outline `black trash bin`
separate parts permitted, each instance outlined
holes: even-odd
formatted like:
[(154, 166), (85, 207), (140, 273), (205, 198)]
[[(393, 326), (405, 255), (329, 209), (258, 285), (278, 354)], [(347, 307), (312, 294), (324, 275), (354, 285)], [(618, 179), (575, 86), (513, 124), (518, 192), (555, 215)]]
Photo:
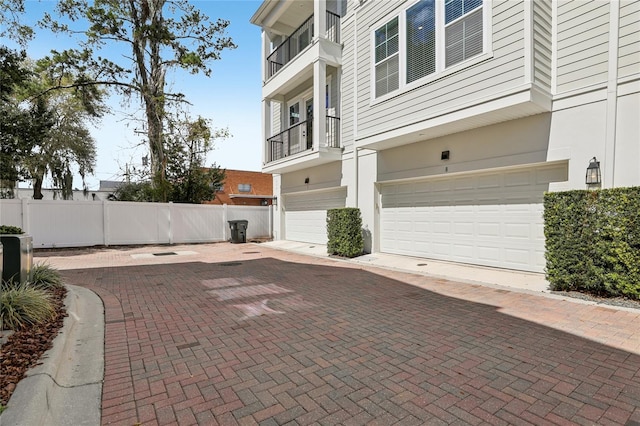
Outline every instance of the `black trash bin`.
[(231, 233), (231, 243), (246, 243), (246, 231), (248, 224), (248, 220), (230, 220), (228, 222), (230, 227)]
[(2, 272), (2, 279), (5, 281), (13, 281), (16, 283), (23, 283), (31, 279), (31, 272), (33, 260), (33, 253), (32, 236), (24, 234), (4, 234), (0, 236), (3, 249), (2, 258), (3, 267), (1, 268)]

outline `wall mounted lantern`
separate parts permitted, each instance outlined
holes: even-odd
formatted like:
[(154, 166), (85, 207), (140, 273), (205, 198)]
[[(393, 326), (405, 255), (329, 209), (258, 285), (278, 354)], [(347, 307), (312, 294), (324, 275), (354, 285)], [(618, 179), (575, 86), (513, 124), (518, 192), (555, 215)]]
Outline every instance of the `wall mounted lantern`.
[(590, 161), (586, 171), (586, 175), (585, 182), (588, 186), (595, 186), (601, 184), (601, 176), (600, 163), (594, 156)]

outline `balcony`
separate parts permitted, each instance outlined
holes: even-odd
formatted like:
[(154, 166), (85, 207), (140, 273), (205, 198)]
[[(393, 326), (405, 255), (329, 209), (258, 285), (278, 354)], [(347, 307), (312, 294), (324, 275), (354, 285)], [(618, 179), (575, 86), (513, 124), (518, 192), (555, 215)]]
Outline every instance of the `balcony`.
[(263, 172), (274, 173), (289, 172), (338, 160), (341, 158), (340, 139), (340, 118), (332, 116), (326, 116), (326, 132), (324, 140), (315, 149), (313, 142), (313, 120), (311, 119), (298, 123), (284, 131), (267, 139), (266, 144), (266, 163), (263, 168)]
[[(295, 58), (309, 46), (313, 41), (314, 35), (314, 16), (312, 15), (301, 25), (283, 42), (266, 58), (266, 78), (269, 79), (278, 73), (281, 69)], [(340, 43), (340, 16), (330, 11), (326, 11), (326, 39), (335, 43)]]

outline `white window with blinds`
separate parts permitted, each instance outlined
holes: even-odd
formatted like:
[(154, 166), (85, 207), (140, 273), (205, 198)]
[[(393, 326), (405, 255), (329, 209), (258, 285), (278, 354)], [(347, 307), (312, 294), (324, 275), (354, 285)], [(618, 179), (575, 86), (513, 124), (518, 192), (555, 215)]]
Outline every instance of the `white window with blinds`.
[(429, 79), (438, 78), (449, 68), (469, 59), (480, 55), (486, 51), (484, 31), (487, 26), (486, 21), (488, 14), (482, 0), (419, 0), (409, 3), (397, 16), (373, 27), (372, 36), (374, 54), (372, 82), (374, 86), (373, 99), (379, 98), (410, 85), (409, 89)]
[(399, 37), (398, 18), (396, 17), (375, 31), (374, 37), (375, 41), (375, 92), (376, 98), (399, 88)]
[(433, 74), (436, 70), (436, 9), (434, 0), (420, 1), (411, 7), (407, 9), (406, 14), (406, 82), (410, 83), (428, 75)]
[(482, 53), (483, 51), (483, 29), (482, 0), (447, 0), (445, 3), (445, 67), (451, 66)]

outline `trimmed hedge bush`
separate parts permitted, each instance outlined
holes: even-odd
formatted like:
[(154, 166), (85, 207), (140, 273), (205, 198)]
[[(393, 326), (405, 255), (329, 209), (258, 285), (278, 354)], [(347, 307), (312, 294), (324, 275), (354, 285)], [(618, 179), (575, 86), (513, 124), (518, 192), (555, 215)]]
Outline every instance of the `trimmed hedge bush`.
[(5, 234), (3, 235), (10, 234), (12, 235), (17, 234), (22, 234), (24, 233), (22, 229), (20, 227), (7, 225), (1, 225), (0, 228), (0, 234)]
[(329, 254), (342, 256), (352, 258), (361, 255), (364, 249), (364, 243), (362, 233), (362, 221), (359, 208), (341, 208), (339, 209), (331, 209), (327, 211), (327, 233), (328, 239), (327, 250)]
[(544, 230), (546, 241), (546, 269), (547, 277), (553, 290), (570, 290), (583, 291), (605, 296), (623, 296), (640, 300), (640, 187), (607, 189), (591, 191), (579, 190), (544, 194)]

